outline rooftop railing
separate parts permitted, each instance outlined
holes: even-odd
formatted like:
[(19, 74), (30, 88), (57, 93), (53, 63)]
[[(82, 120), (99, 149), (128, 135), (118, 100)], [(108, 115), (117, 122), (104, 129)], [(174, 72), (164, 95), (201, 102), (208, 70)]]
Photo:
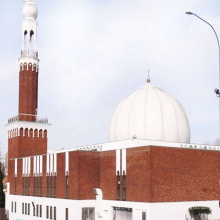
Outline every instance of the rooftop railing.
[(22, 113), (18, 114), (17, 116), (12, 117), (8, 119), (8, 123), (11, 123), (17, 121), (29, 121), (41, 123), (47, 124), (48, 122), (48, 118), (40, 117), (36, 116), (38, 115), (24, 114), (20, 114)]
[(25, 50), (21, 50), (21, 57), (38, 57), (38, 51), (37, 50), (33, 50), (27, 49)]

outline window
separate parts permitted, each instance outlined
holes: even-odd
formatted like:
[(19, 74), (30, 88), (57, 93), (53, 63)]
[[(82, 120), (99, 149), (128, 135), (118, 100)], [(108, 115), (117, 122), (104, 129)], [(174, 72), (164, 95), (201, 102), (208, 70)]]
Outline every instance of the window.
[(50, 206), (50, 219), (52, 219), (52, 206)]
[(68, 220), (68, 208), (66, 208), (66, 216), (65, 220)]
[(119, 171), (117, 171), (117, 175), (116, 180), (117, 181), (116, 184), (116, 188), (117, 192), (116, 199), (119, 200), (120, 200), (120, 176)]
[[(36, 195), (39, 196), (39, 177), (36, 177)], [(37, 213), (37, 215), (38, 215), (38, 214)]]
[(28, 177), (27, 180), (28, 180), (27, 189), (27, 195), (30, 195), (30, 177)]
[(42, 177), (40, 177), (40, 191), (39, 196), (42, 196)]
[(17, 193), (17, 177), (15, 177), (15, 180), (14, 191), (15, 196)]
[(33, 216), (35, 216), (35, 206), (33, 206)]
[[(50, 186), (49, 193), (50, 191), (49, 196), (52, 197), (53, 193), (53, 176), (50, 176), (50, 181), (49, 179), (50, 184)], [(51, 173), (51, 175), (52, 175), (52, 174)]]
[(50, 177), (48, 175), (47, 178), (47, 194), (48, 198), (50, 195), (49, 188), (50, 190), (49, 183)]
[(22, 214), (24, 214), (24, 203), (22, 203)]
[(67, 175), (65, 180), (67, 181), (65, 181), (66, 189), (66, 198), (69, 198), (69, 175), (68, 177)]
[(42, 205), (40, 205), (40, 217), (42, 217)]
[(11, 212), (13, 212), (13, 202), (11, 202)]
[(54, 186), (53, 184), (54, 188), (53, 193), (54, 191), (53, 197), (56, 197), (56, 177), (55, 175), (53, 181), (54, 179)]
[(114, 207), (113, 210), (113, 220), (123, 219), (124, 220), (132, 220), (132, 210), (131, 208), (119, 207)]
[(29, 195), (30, 187), (30, 178), (28, 177), (22, 177), (22, 194), (25, 195)]
[(88, 220), (86, 219), (95, 220), (95, 209), (92, 207), (85, 207), (87, 208), (82, 208), (82, 220)]
[(30, 215), (30, 203), (28, 203), (28, 215)]
[(49, 206), (46, 206), (46, 217), (48, 220), (49, 216)]
[(16, 201), (15, 203), (14, 211), (16, 214)]
[(22, 177), (22, 193), (24, 196), (24, 177)]
[(33, 178), (34, 192), (33, 194), (35, 197), (36, 193), (36, 177), (33, 177)]
[(36, 215), (38, 218), (39, 206), (40, 205), (37, 205), (36, 210)]
[(54, 207), (54, 220), (56, 220), (56, 207)]
[(25, 203), (25, 216), (27, 213), (27, 203)]
[(122, 200), (126, 200), (126, 176), (125, 171), (123, 171), (122, 182)]
[(146, 212), (142, 212), (142, 220), (146, 220)]

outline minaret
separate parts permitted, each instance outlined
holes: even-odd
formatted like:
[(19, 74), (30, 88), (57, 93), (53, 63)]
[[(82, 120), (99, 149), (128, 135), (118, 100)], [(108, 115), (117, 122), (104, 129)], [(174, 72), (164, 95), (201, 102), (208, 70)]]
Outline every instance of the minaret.
[(35, 121), (37, 116), (38, 96), (38, 80), (39, 62), (37, 48), (37, 20), (36, 22), (37, 14), (37, 7), (32, 0), (24, 0), (25, 4), (23, 6), (23, 15), (24, 19), (22, 25), (22, 45), (21, 56), (19, 59), (20, 63), (19, 86), (19, 120), (31, 121)]
[[(12, 193), (21, 193), (21, 191), (16, 192), (15, 187), (13, 185), (13, 178), (17, 176), (17, 167), (20, 166), (15, 158), (23, 158), (31, 163), (32, 159), (30, 156), (46, 154), (47, 152), (47, 142), (48, 130), (50, 126), (46, 118), (40, 118), (37, 116), (38, 100), (38, 84), (39, 62), (37, 48), (37, 7), (33, 0), (24, 0), (23, 11), (23, 15), (24, 19), (22, 23), (22, 44), (21, 55), (19, 59), (19, 106), (18, 115), (9, 119), (6, 127), (8, 134), (8, 159), (9, 163), (8, 170), (8, 176)], [(31, 167), (30, 163), (28, 166)]]

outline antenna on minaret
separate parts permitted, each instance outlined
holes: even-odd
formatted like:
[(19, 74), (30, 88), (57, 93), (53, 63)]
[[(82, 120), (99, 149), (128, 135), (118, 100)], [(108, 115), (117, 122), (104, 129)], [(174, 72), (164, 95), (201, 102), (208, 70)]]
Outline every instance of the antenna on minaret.
[(148, 71), (148, 77), (146, 81), (148, 82), (146, 83), (150, 83), (149, 70)]

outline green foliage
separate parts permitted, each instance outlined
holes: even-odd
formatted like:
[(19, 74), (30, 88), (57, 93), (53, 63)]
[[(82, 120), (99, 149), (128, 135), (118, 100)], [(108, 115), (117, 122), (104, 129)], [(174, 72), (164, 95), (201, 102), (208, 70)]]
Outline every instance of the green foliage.
[(4, 171), (3, 173), (4, 167), (3, 165), (0, 161), (0, 208), (4, 208), (5, 206), (5, 193), (3, 192), (4, 186), (3, 188), (3, 184), (2, 182), (4, 178)]
[(200, 219), (198, 220), (202, 219), (202, 215), (208, 215), (212, 213), (212, 210), (208, 207), (200, 206), (197, 206), (189, 208), (189, 212), (192, 218), (196, 219), (194, 220)]

